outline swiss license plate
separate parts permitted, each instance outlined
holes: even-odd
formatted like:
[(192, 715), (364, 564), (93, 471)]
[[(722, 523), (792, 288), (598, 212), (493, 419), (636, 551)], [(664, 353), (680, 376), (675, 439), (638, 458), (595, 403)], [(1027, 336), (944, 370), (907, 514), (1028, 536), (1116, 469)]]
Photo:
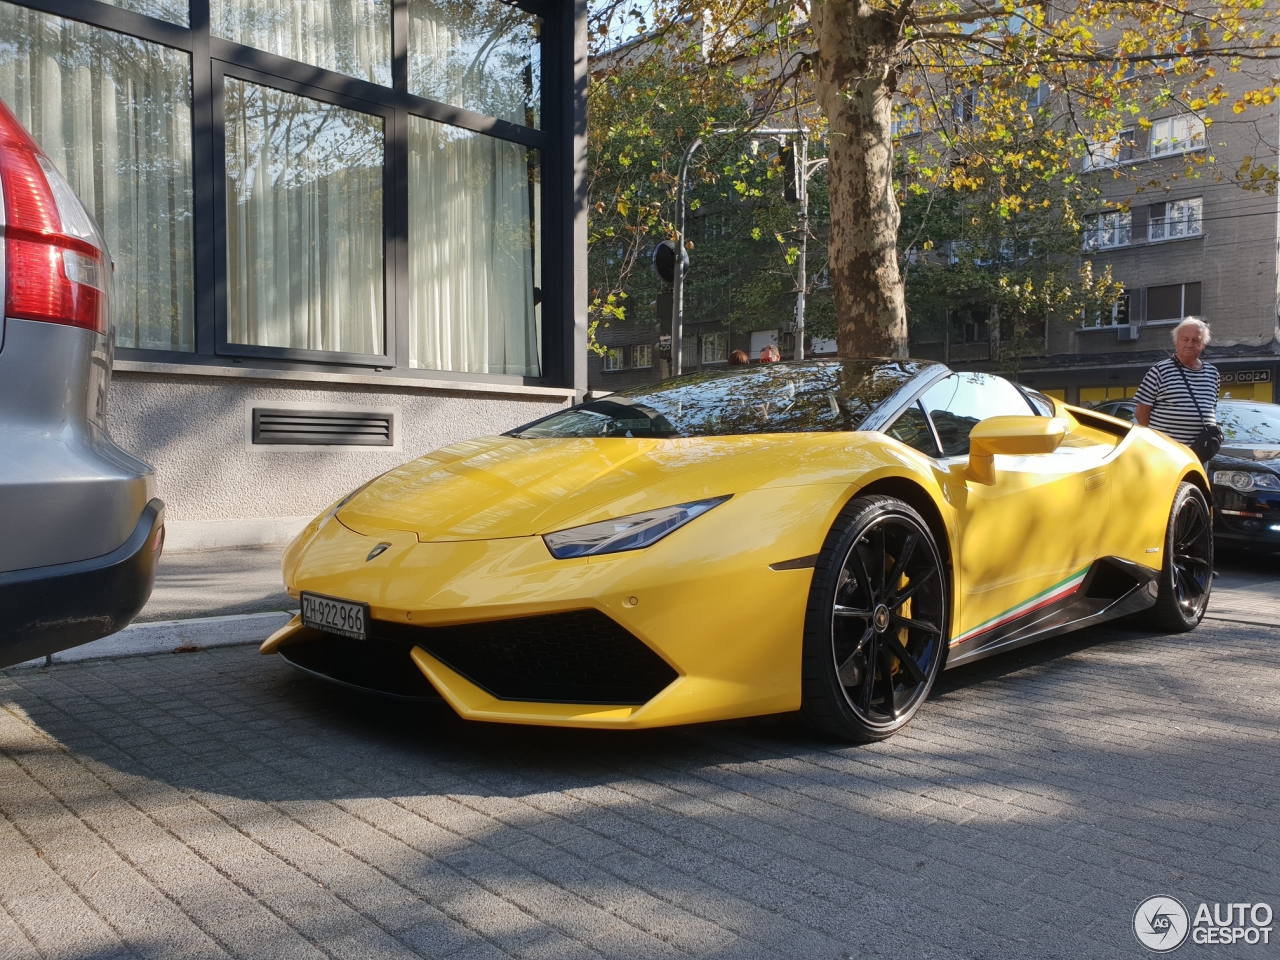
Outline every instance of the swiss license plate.
[(301, 596), (301, 612), (304, 625), (327, 632), (361, 640), (367, 639), (368, 604), (349, 601), (303, 592)]

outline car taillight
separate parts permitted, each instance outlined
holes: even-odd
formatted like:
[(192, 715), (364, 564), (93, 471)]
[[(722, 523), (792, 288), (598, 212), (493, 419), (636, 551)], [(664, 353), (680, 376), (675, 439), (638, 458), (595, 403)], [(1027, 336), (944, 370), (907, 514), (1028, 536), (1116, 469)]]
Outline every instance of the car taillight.
[(5, 207), (5, 315), (12, 318), (46, 321), (71, 325), (106, 333), (109, 324), (110, 268), (104, 244), (93, 221), (70, 186), (4, 104), (0, 102), (0, 183), (3, 187)]

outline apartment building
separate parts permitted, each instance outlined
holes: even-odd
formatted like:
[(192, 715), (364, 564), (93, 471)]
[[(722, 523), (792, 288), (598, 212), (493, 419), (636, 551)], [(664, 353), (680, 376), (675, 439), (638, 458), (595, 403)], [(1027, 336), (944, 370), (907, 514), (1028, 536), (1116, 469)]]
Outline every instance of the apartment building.
[[(1090, 404), (1133, 395), (1149, 365), (1171, 353), (1171, 331), (1184, 317), (1199, 316), (1211, 325), (1213, 340), (1205, 356), (1222, 371), (1224, 396), (1273, 401), (1280, 360), (1280, 197), (1264, 190), (1248, 191), (1229, 178), (1244, 162), (1276, 169), (1280, 114), (1273, 106), (1236, 115), (1226, 102), (1204, 114), (1172, 108), (1135, 122), (1111, 141), (1091, 145), (1082, 172), (1098, 177), (1106, 200), (1088, 217), (1081, 258), (1090, 258), (1097, 273), (1107, 265), (1126, 290), (1112, 310), (1085, 317), (1053, 318), (1045, 324), (1045, 348), (1019, 362), (1018, 379), (1069, 402)], [(981, 311), (957, 312), (943, 358), (956, 368), (998, 370), (999, 331)]]

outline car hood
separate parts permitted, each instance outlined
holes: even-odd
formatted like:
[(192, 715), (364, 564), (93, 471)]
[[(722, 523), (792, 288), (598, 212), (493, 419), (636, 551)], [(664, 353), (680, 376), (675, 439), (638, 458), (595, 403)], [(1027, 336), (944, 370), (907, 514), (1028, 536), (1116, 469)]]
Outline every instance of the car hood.
[(382, 476), (350, 500), (337, 515), (341, 524), (372, 537), (383, 531), (413, 531), (421, 542), (476, 540), (528, 536), (671, 504), (766, 487), (838, 481), (857, 471), (859, 449), (865, 448), (873, 434), (815, 433), (687, 439), (526, 439), (498, 436), (456, 444), (414, 460)]
[(1240, 460), (1249, 460), (1262, 462), (1274, 467), (1280, 467), (1280, 444), (1264, 443), (1249, 443), (1227, 440), (1220, 449), (1219, 455)]

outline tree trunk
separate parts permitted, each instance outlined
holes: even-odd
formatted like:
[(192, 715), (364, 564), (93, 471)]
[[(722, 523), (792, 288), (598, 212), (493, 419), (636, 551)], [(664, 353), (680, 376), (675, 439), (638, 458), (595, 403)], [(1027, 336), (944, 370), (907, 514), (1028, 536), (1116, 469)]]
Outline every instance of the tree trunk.
[(891, 11), (876, 10), (870, 0), (825, 0), (814, 5), (813, 22), (818, 48), (816, 71), (818, 99), (829, 121), (828, 170), (830, 209), (829, 267), (836, 306), (838, 355), (853, 358), (906, 356), (908, 343), (903, 285), (898, 266), (897, 238), (900, 216), (892, 186), (892, 103), (899, 52), (899, 33)]

